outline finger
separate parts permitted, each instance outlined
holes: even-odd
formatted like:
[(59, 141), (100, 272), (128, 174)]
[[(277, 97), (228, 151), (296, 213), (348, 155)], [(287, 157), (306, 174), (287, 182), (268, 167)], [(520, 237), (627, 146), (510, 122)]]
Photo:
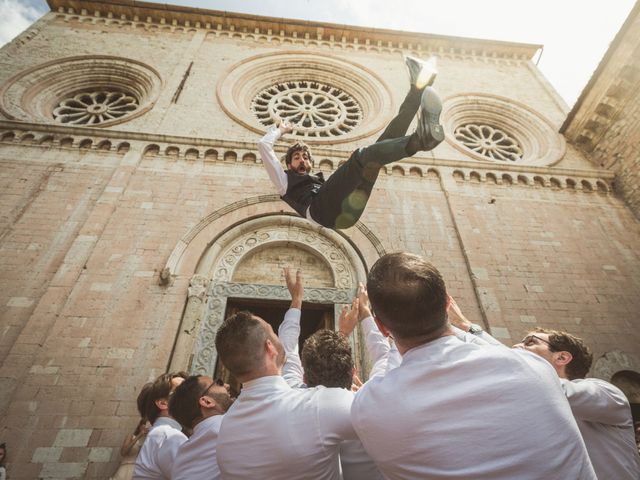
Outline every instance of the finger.
[(352, 383), (359, 387), (363, 385), (362, 381), (361, 381), (357, 375), (357, 374), (354, 373), (353, 376), (353, 381)]

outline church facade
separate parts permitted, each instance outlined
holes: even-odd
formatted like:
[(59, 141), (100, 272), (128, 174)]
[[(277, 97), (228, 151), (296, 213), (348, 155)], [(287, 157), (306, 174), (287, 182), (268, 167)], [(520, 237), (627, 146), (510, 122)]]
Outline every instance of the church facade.
[[(0, 440), (8, 443), (11, 478), (108, 478), (119, 464), (119, 444), (137, 423), (135, 399), (142, 384), (170, 369), (224, 376), (212, 339), (228, 312), (250, 308), (276, 326), (290, 299), (280, 270), (286, 266), (303, 269), (306, 281), (304, 333), (334, 326), (334, 318), (381, 254), (404, 250), (425, 256), (442, 271), (449, 291), (468, 317), (510, 346), (536, 326), (566, 330), (583, 337), (595, 353), (591, 375), (618, 383), (634, 403), (640, 403), (640, 338), (637, 315), (640, 310), (640, 226), (637, 206), (637, 154), (609, 142), (607, 122), (621, 121), (620, 116), (603, 116), (599, 100), (610, 85), (594, 84), (584, 101), (569, 116), (569, 109), (531, 61), (541, 46), (298, 21), (123, 0), (49, 0), (51, 11), (0, 51), (0, 320)], [(302, 140), (312, 148), (315, 169), (329, 176), (357, 148), (374, 142), (398, 108), (409, 86), (403, 56), (437, 57), (440, 72), (434, 86), (442, 97), (446, 140), (435, 149), (384, 167), (361, 220), (349, 230), (334, 231), (316, 226), (296, 215), (273, 191), (255, 145), (269, 127), (283, 118), (294, 121), (297, 130), (275, 146), (282, 156), (289, 141)], [(615, 53), (598, 78), (616, 79), (621, 68), (637, 83), (626, 40), (637, 38), (637, 7)], [(629, 88), (624, 127), (637, 135), (639, 121)], [(359, 335), (353, 335), (358, 370), (366, 375), (368, 360)], [(594, 117), (605, 123), (603, 136), (583, 139)], [(615, 169), (600, 157), (611, 158), (626, 151), (628, 168)]]

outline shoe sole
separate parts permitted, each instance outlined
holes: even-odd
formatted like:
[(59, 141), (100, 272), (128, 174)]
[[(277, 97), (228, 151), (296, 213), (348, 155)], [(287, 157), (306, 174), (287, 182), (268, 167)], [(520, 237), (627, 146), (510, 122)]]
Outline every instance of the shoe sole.
[(426, 114), (427, 122), (433, 140), (437, 141), (436, 145), (444, 140), (444, 131), (439, 122), (439, 118), (442, 110), (442, 104), (440, 99), (433, 88), (430, 87), (426, 87), (423, 93), (421, 103), (421, 113)]

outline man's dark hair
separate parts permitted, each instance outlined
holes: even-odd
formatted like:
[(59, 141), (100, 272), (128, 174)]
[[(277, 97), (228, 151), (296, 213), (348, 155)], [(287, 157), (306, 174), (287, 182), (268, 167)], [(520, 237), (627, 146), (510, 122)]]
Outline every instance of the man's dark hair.
[(320, 385), (327, 387), (333, 387), (350, 389), (352, 384), (352, 375), (353, 363), (351, 347), (347, 339), (343, 334), (331, 330), (323, 329), (316, 332), (305, 341), (301, 355), (301, 361), (305, 374), (307, 386), (312, 387)]
[(447, 294), (444, 280), (439, 272), (433, 265), (417, 255), (403, 252), (383, 255), (372, 267), (367, 280), (367, 290), (374, 313), (384, 326), (388, 328), (396, 338), (403, 340), (415, 340), (428, 339), (434, 336), (447, 325)]
[(160, 414), (160, 410), (156, 404), (156, 400), (166, 399), (168, 400), (171, 393), (171, 380), (178, 377), (187, 378), (186, 372), (175, 372), (171, 373), (166, 373), (161, 375), (152, 383), (146, 396), (145, 411), (147, 418), (152, 424), (156, 421)]
[(585, 378), (591, 366), (593, 360), (593, 356), (590, 350), (584, 343), (582, 339), (565, 332), (537, 327), (535, 332), (548, 334), (549, 348), (550, 352), (567, 351), (572, 355), (572, 360), (566, 365), (565, 370), (569, 380)]
[(219, 357), (224, 366), (236, 377), (245, 375), (260, 369), (263, 365), (263, 355), (265, 342), (269, 339), (268, 333), (258, 318), (248, 311), (240, 311), (228, 317), (217, 331), (215, 343)]
[(285, 162), (288, 167), (291, 164), (293, 155), (298, 151), (302, 151), (307, 153), (310, 162), (313, 162), (311, 153), (309, 147), (305, 143), (301, 142), (296, 142), (288, 148), (285, 157)]
[(171, 396), (169, 404), (169, 414), (182, 425), (185, 429), (192, 429), (194, 421), (201, 417), (200, 407), (198, 401), (202, 393), (203, 389), (199, 381), (201, 375), (195, 375), (187, 378), (182, 384), (177, 387)]

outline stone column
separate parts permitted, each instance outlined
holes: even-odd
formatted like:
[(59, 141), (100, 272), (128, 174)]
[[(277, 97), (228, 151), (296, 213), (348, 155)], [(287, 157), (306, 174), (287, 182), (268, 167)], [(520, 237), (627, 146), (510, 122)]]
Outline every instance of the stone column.
[(182, 319), (170, 365), (169, 371), (174, 371), (183, 370), (190, 371), (195, 344), (199, 331), (204, 309), (203, 307), (205, 300), (208, 287), (210, 282), (208, 278), (199, 274), (195, 274), (190, 280), (187, 303)]

